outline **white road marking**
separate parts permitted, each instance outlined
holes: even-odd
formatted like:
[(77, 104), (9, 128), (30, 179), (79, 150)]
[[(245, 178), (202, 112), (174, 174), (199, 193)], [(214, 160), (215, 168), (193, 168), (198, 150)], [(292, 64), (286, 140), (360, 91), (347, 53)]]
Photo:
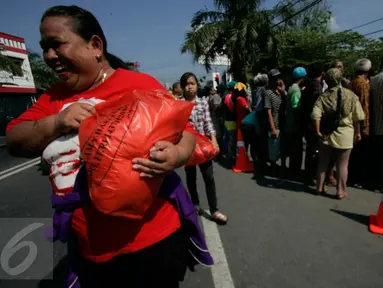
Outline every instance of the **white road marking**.
[(35, 163), (36, 161), (40, 161), (40, 157), (36, 157), (38, 158), (35, 158), (31, 160), (24, 162), (18, 165), (12, 167), (6, 170), (0, 171), (0, 175), (6, 174), (13, 170), (14, 170), (27, 165), (31, 163)]
[(40, 163), (40, 158), (37, 158), (26, 162), (19, 165), (17, 165), (11, 168), (0, 172), (0, 180), (4, 179), (15, 174), (34, 166)]
[(201, 217), (207, 245), (212, 256), (214, 260), (215, 265), (211, 268), (213, 280), (215, 288), (235, 288), (235, 286), (231, 274), (226, 256), (217, 226), (217, 224), (202, 217)]

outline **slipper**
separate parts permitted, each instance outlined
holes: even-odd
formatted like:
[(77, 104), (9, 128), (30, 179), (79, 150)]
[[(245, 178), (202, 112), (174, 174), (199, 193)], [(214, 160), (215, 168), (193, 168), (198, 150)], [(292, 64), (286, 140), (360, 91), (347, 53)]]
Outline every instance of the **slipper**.
[(223, 225), (227, 223), (228, 219), (225, 215), (218, 211), (216, 212), (211, 215), (213, 220), (218, 224), (219, 224)]
[(337, 200), (341, 200), (346, 197), (347, 197), (347, 193), (345, 191), (344, 193), (336, 194), (336, 198)]

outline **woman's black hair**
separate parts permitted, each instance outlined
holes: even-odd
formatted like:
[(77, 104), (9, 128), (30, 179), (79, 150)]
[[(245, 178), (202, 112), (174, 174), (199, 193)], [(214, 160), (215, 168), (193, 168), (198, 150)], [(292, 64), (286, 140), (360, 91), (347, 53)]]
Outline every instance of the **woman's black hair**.
[(186, 72), (188, 73), (185, 73), (181, 76), (180, 81), (181, 86), (182, 90), (183, 88), (184, 90), (187, 85), (187, 82), (190, 77), (194, 77), (197, 84), (197, 88), (199, 86), (198, 83), (198, 81), (196, 75), (190, 72)]
[(98, 21), (93, 14), (88, 11), (84, 9), (74, 5), (70, 6), (58, 5), (60, 6), (54, 6), (46, 10), (41, 19), (41, 23), (48, 17), (66, 17), (72, 19), (72, 31), (81, 37), (86, 41), (90, 41), (93, 35), (97, 36), (103, 41), (103, 46), (104, 54), (111, 67), (115, 69), (119, 68), (128, 69), (128, 65), (122, 60), (116, 56), (107, 52), (107, 41), (103, 31)]

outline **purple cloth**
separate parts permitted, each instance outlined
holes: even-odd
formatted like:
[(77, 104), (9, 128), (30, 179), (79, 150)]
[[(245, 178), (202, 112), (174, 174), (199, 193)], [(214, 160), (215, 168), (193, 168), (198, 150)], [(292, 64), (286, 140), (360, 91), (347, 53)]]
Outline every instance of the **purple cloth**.
[(198, 223), (198, 220), (195, 208), (184, 186), (180, 177), (174, 172), (164, 180), (159, 193), (159, 197), (164, 197), (173, 202), (183, 223), (187, 229), (186, 229), (189, 239), (189, 259), (188, 263), (191, 270), (194, 270), (194, 266), (200, 264), (210, 266), (214, 264), (212, 257), (209, 252), (202, 232)]
[[(160, 189), (158, 197), (164, 197), (173, 202), (179, 214), (182, 223), (189, 238), (189, 254), (188, 265), (190, 270), (194, 271), (194, 267), (199, 264), (210, 266), (214, 264), (212, 257), (209, 252), (203, 235), (199, 225), (198, 220), (194, 206), (179, 176), (174, 172), (166, 177)], [(46, 231), (46, 236), (53, 241), (59, 240), (64, 243), (68, 242), (71, 229), (71, 220), (73, 211), (85, 204), (91, 202), (87, 180), (87, 173), (84, 165), (80, 170), (76, 178), (75, 184), (73, 188), (73, 192), (62, 197), (52, 194), (51, 199), (52, 206), (55, 210), (53, 218), (53, 227)], [(69, 268), (67, 287), (80, 288), (76, 274)]]

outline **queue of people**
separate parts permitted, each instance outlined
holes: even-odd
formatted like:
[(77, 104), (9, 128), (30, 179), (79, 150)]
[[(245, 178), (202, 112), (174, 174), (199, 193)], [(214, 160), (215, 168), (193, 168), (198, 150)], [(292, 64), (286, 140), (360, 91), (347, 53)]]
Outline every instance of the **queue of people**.
[(280, 177), (287, 177), (303, 182), (308, 186), (316, 186), (316, 194), (330, 196), (326, 193), (328, 184), (337, 187), (335, 198), (342, 199), (347, 196), (347, 185), (362, 188), (383, 191), (383, 184), (381, 179), (383, 157), (379, 146), (382, 142), (383, 90), (383, 71), (374, 77), (370, 77), (371, 61), (367, 59), (359, 59), (354, 66), (356, 77), (352, 81), (344, 77), (344, 66), (342, 61), (337, 60), (332, 63), (331, 68), (326, 73), (321, 65), (315, 65), (307, 71), (305, 67), (296, 67), (292, 73), (292, 84), (286, 88), (286, 76), (277, 69), (272, 69), (268, 74), (260, 73), (255, 76), (251, 94), (244, 83), (233, 81), (226, 84), (226, 92), (218, 96), (211, 86), (201, 91), (201, 97), (208, 101), (215, 129), (223, 131), (217, 137), (222, 156), (233, 166), (236, 160), (237, 129), (241, 129), (248, 155), (253, 160), (255, 177), (263, 177), (269, 172), (274, 174), (278, 172)]

